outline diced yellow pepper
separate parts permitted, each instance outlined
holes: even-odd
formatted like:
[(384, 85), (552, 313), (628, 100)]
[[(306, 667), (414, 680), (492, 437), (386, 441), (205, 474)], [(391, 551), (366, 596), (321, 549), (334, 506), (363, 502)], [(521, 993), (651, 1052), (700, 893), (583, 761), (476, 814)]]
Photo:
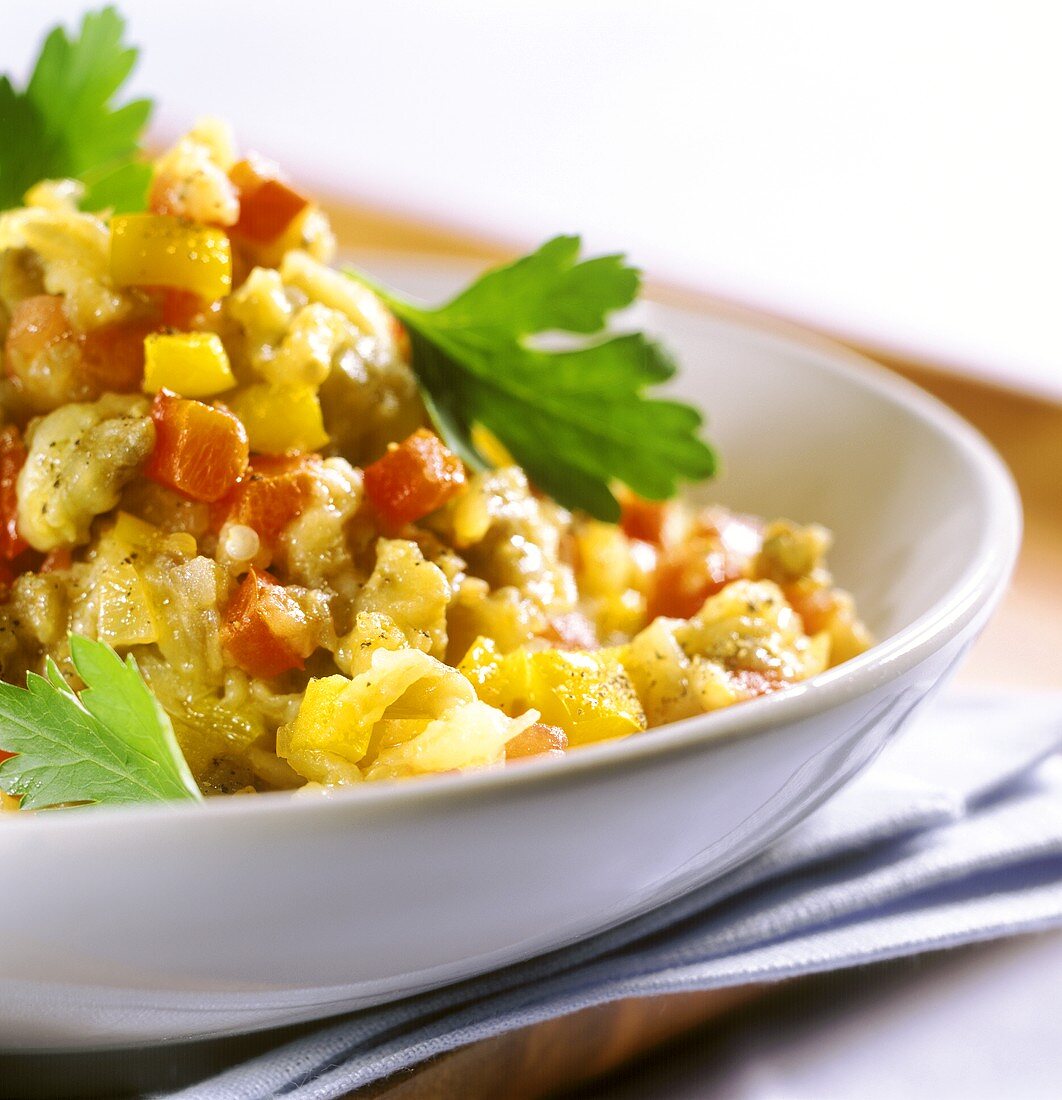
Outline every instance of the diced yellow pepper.
[(115, 645), (123, 646), (155, 643), (159, 637), (158, 627), (152, 612), (150, 599), (143, 583), (136, 570), (131, 564), (121, 562), (107, 570), (97, 589), (99, 612), (97, 631), (99, 640)]
[(330, 441), (324, 428), (321, 407), (315, 390), (309, 386), (289, 387), (273, 387), (263, 382), (249, 386), (233, 395), (229, 405), (246, 427), (252, 451), (273, 455), (317, 451)]
[(146, 549), (152, 547), (160, 532), (158, 528), (148, 522), (123, 511), (119, 510), (113, 530), (114, 537), (131, 549)]
[(639, 632), (647, 624), (646, 597), (633, 588), (629, 588), (620, 593), (614, 593), (600, 599), (596, 608), (596, 617), (599, 637), (608, 639), (618, 634), (631, 636)]
[(236, 383), (225, 349), (218, 334), (197, 332), (176, 334), (150, 334), (144, 340), (145, 370), (143, 387), (146, 393), (155, 393), (162, 389), (168, 389), (184, 397), (195, 398), (211, 396), (232, 388)]
[(145, 214), (115, 216), (111, 223), (111, 276), (116, 286), (160, 286), (181, 289), (212, 301), (230, 293), (232, 286), (232, 259), (230, 242), (225, 232), (218, 228), (194, 225), (172, 216)]
[(580, 526), (575, 534), (578, 558), (584, 565), (579, 577), (579, 587), (582, 592), (591, 597), (609, 597), (620, 594), (630, 588), (634, 569), (629, 540), (622, 530), (613, 524), (592, 520)]
[(165, 533), (153, 525), (126, 512), (119, 511), (112, 533), (113, 537), (130, 550), (139, 551), (165, 551), (180, 557), (194, 557), (197, 553), (197, 543), (194, 536), (186, 532)]
[(548, 649), (533, 651), (522, 648), (500, 657), (493, 641), (481, 637), (476, 640), (458, 667), (475, 688), (480, 699), (515, 717), (530, 708), (540, 711), (542, 722), (564, 728), (571, 744), (581, 744), (624, 736), (647, 728), (645, 716), (632, 684), (618, 658), (618, 650), (583, 652)]
[(187, 532), (174, 532), (164, 536), (161, 544), (162, 548), (178, 557), (190, 558), (196, 556), (198, 552), (197, 542), (194, 536)]
[(373, 726), (372, 722), (359, 722), (356, 709), (345, 695), (352, 681), (341, 675), (309, 680), (290, 735), (288, 750), (290, 756), (304, 750), (325, 750), (340, 756), (348, 762), (355, 763), (368, 752)]
[(478, 636), (458, 665), (458, 670), (474, 685), (478, 697), (483, 701), (496, 706), (501, 706), (501, 686), (502, 658), (498, 652), (496, 643), (490, 637)]
[(527, 654), (530, 677), (529, 704), (540, 712), (542, 721), (563, 728), (571, 744), (576, 745), (625, 736), (646, 729), (646, 719), (640, 703), (627, 674), (612, 661), (601, 661), (594, 653), (554, 650), (543, 650)]

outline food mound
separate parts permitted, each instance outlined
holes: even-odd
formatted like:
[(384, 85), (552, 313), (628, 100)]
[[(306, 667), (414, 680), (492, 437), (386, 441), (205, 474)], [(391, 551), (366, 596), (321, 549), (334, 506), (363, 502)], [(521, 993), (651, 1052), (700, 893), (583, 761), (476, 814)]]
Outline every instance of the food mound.
[(75, 687), (70, 634), (97, 639), (133, 657), (171, 721), (192, 773), (206, 794), (341, 785), (491, 765), (628, 735), (784, 688), (855, 655), (868, 645), (849, 596), (833, 587), (822, 560), (830, 539), (824, 529), (624, 496), (618, 526), (566, 510), (539, 492), (487, 432), (478, 439), (495, 468), (474, 471), (441, 441), (418, 394), (407, 333), (368, 286), (329, 267), (335, 246), (324, 214), (263, 160), (238, 158), (223, 126), (203, 122), (156, 161), (147, 212), (107, 217), (79, 211), (77, 183), (49, 181), (32, 188), (23, 207), (0, 214), (0, 333), (2, 356), (0, 455), (0, 664), (4, 681), (20, 684), (52, 658)]

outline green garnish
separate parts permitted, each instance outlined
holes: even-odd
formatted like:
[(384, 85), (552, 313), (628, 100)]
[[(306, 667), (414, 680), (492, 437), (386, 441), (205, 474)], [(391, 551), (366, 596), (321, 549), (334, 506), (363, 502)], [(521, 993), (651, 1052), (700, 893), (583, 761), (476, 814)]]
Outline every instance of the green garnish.
[(86, 686), (78, 696), (49, 657), (44, 678), (29, 672), (25, 689), (0, 681), (0, 749), (17, 754), (0, 762), (0, 790), (21, 797), (21, 809), (38, 809), (85, 803), (131, 803), (202, 799), (177, 742), (168, 716), (147, 687), (132, 656), (123, 662), (108, 645), (72, 634), (70, 642), (73, 665)]
[(138, 51), (124, 43), (125, 22), (112, 6), (84, 15), (79, 34), (71, 39), (62, 27), (55, 27), (45, 39), (27, 87), (18, 92), (7, 76), (0, 77), (0, 210), (21, 205), (26, 191), (42, 179), (75, 178), (87, 186), (81, 206), (92, 211), (112, 206), (119, 213), (143, 208), (152, 170), (138, 159), (140, 138), (152, 110), (151, 100), (141, 99), (115, 106), (116, 96), (136, 63)]
[[(419, 306), (376, 284), (359, 272), (347, 272), (371, 286), (404, 324), (411, 339), (413, 364), (427, 408), (441, 436), (475, 469), (488, 465), (473, 443), (472, 428), (478, 424), (492, 432), (539, 487), (562, 504), (614, 523), (621, 511), (610, 485), (617, 480), (648, 499), (661, 500), (675, 495), (680, 481), (708, 478), (716, 469), (715, 453), (701, 437), (702, 415), (686, 403), (645, 396), (645, 390), (672, 377), (676, 366), (663, 348), (640, 332), (609, 334), (608, 315), (633, 303), (640, 287), (640, 273), (616, 254), (579, 261), (580, 237), (559, 236), (512, 264), (489, 271), (450, 302), (433, 310)], [(562, 349), (545, 348), (539, 339), (546, 334), (565, 334), (568, 338)]]

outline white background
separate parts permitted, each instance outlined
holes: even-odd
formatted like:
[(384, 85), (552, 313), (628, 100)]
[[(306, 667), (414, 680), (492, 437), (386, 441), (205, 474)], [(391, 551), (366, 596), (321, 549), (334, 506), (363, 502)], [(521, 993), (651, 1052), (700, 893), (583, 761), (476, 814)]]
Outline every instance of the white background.
[[(235, 122), (245, 143), (284, 162), (293, 174), (336, 192), (524, 246), (560, 230), (580, 230), (596, 249), (627, 249), (651, 274), (810, 321), (829, 330), (1062, 396), (1062, 4), (1022, 2), (755, 2), (733, 3), (413, 0), (258, 2), (124, 0), (136, 40), (146, 48), (136, 87), (161, 99), (155, 133), (171, 137), (202, 112), (218, 113)], [(621, 1095), (770, 1097), (1041, 1096), (1059, 1086), (1061, 939), (1053, 937), (966, 955), (964, 963), (873, 992), (840, 1018), (820, 1009), (741, 1034), (707, 1066), (684, 1062), (684, 1075), (640, 1079)], [(0, 69), (22, 71), (43, 26), (81, 11), (80, 2), (8, 3), (3, 8)]]
[[(161, 99), (156, 132), (170, 135), (207, 110), (232, 119), (247, 142), (285, 162), (295, 174), (338, 191), (524, 245), (561, 230), (581, 230), (598, 249), (627, 248), (654, 275), (757, 304), (875, 344), (1022, 383), (1062, 398), (1062, 62), (1062, 4), (1024, 0), (866, 3), (830, 0), (681, 3), (676, 0), (414, 0), (255, 2), (124, 0), (136, 40), (146, 48), (136, 85)], [(81, 2), (5, 3), (0, 62), (5, 70), (23, 66), (42, 27), (79, 13)]]

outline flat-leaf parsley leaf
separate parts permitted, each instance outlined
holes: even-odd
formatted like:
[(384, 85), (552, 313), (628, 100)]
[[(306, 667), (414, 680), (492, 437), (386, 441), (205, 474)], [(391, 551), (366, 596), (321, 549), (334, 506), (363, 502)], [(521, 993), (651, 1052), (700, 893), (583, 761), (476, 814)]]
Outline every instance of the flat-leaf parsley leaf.
[(21, 808), (29, 810), (85, 803), (128, 803), (202, 799), (177, 742), (168, 716), (146, 686), (132, 655), (124, 663), (108, 645), (73, 634), (70, 640), (73, 665), (86, 686), (78, 696), (49, 658), (44, 677), (29, 672), (25, 689), (0, 681), (0, 750), (15, 754), (0, 762), (0, 790), (21, 798)]
[[(490, 271), (448, 303), (435, 309), (421, 307), (376, 284), (357, 271), (347, 273), (371, 285), (404, 325), (410, 337), (413, 367), (431, 417), (444, 439), (476, 469), (487, 465), (473, 442), (473, 427), (485, 427), (526, 470), (536, 485), (567, 507), (582, 509), (602, 520), (616, 521), (621, 513), (611, 485), (618, 480), (648, 499), (667, 499), (676, 493), (680, 481), (706, 478), (715, 471), (715, 454), (701, 436), (702, 417), (697, 410), (681, 402), (645, 396), (645, 390), (672, 377), (676, 366), (663, 348), (641, 332), (608, 333), (608, 315), (633, 303), (640, 287), (640, 274), (618, 254), (580, 260), (580, 237), (560, 235), (514, 263)], [(563, 347), (545, 347), (540, 338), (550, 333), (567, 336)]]
[(143, 98), (116, 106), (115, 99), (137, 61), (138, 51), (124, 43), (125, 22), (113, 7), (85, 14), (78, 34), (72, 39), (62, 27), (55, 27), (46, 38), (26, 88), (18, 92), (7, 75), (0, 78), (0, 210), (20, 205), (27, 190), (42, 179), (75, 178), (86, 184), (82, 207), (93, 210), (109, 206), (121, 212), (143, 208), (151, 173), (150, 166), (138, 159), (140, 137), (151, 114), (152, 102)]

